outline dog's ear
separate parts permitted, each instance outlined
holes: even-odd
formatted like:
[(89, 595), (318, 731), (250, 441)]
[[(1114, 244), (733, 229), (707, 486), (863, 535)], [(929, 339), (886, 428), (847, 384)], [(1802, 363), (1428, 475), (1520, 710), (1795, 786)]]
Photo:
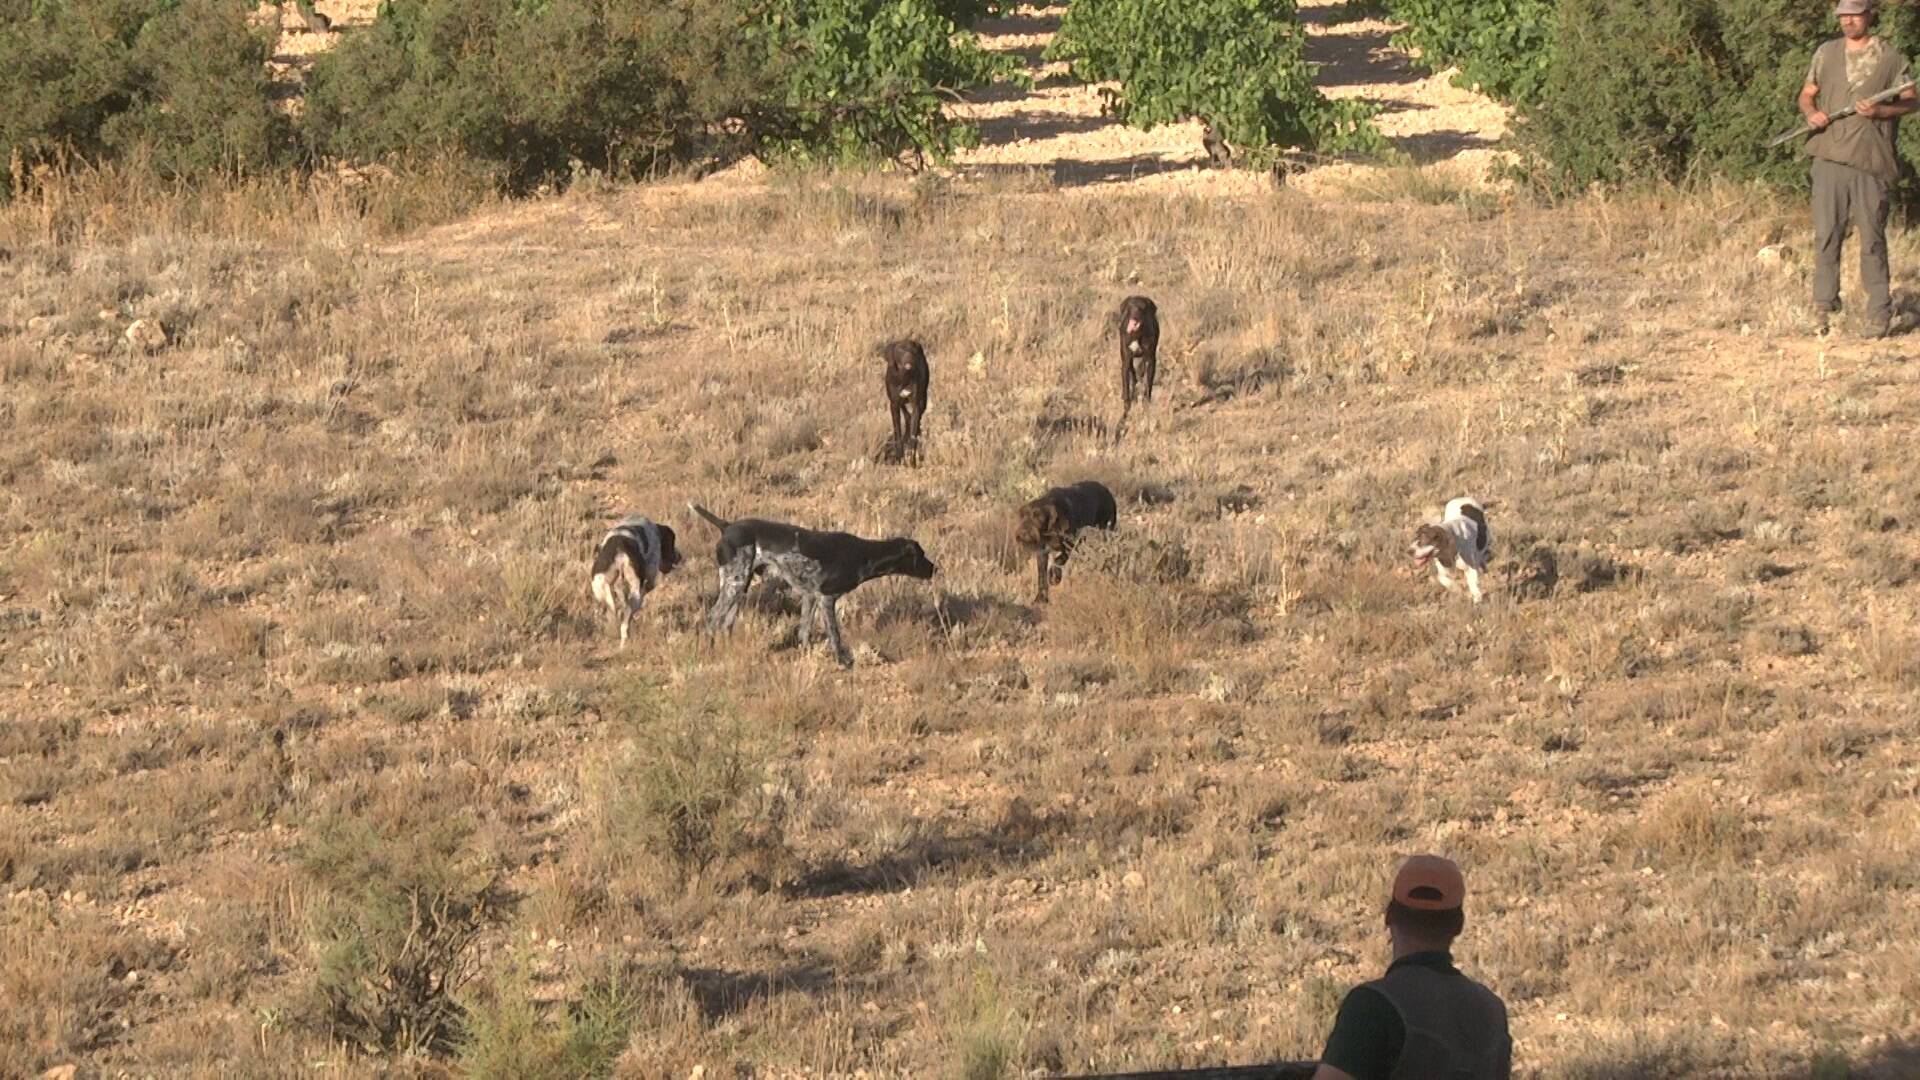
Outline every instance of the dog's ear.
[(1045, 522), (1044, 531), (1048, 536), (1056, 538), (1064, 535), (1071, 529), (1071, 520), (1063, 507), (1057, 503), (1050, 502), (1044, 508)]
[(656, 525), (659, 534), (661, 550), (661, 564), (663, 569), (671, 569), (681, 561), (677, 550), (675, 533), (671, 527), (666, 525)]

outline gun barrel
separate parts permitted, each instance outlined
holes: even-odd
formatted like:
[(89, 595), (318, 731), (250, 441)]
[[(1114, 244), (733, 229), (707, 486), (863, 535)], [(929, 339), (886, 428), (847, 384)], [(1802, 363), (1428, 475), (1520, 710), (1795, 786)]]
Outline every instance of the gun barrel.
[[(1916, 80), (1909, 80), (1865, 99), (1868, 103), (1877, 104), (1890, 100), (1916, 86)], [(1799, 127), (1773, 138), (1766, 143), (1766, 148), (1774, 148), (1813, 131), (1812, 125), (1803, 123)], [(1830, 123), (1853, 115), (1858, 111), (1856, 105), (1849, 105), (1828, 115)]]

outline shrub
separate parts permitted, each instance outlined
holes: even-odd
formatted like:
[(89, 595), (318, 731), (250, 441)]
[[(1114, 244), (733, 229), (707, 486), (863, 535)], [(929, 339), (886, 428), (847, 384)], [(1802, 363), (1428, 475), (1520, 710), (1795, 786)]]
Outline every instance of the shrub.
[(1418, 49), (1420, 65), (1436, 71), (1453, 65), (1460, 69), (1454, 84), (1475, 88), (1499, 100), (1519, 104), (1537, 101), (1549, 73), (1555, 0), (1390, 0), (1391, 14), (1408, 25), (1394, 43)]
[(775, 156), (838, 159), (891, 155), (908, 148), (944, 156), (970, 132), (942, 115), (943, 95), (1011, 72), (1014, 60), (984, 53), (928, 0), (723, 0), (611, 0), (531, 3), (526, 0), (420, 0), (405, 4), (383, 4), (373, 26), (324, 56), (313, 69), (307, 116), (308, 139), (317, 152), (354, 160), (456, 153), (492, 164), (507, 188), (520, 191), (569, 172), (574, 161), (611, 174), (639, 175), (754, 148)]
[(0, 167), (0, 195), (9, 194), (35, 167), (71, 157), (94, 161), (140, 153), (167, 178), (250, 172), (288, 163), (293, 148), (291, 123), (274, 107), (267, 65), (272, 49), (271, 33), (248, 24), (249, 6), (240, 0), (164, 0), (158, 3), (109, 0), (0, 0)]
[[(1764, 140), (1799, 121), (1794, 102), (1816, 46), (1836, 32), (1826, 6), (1779, 0), (1560, 0), (1555, 17), (1553, 60), (1537, 103), (1524, 112), (1519, 134), (1527, 174), (1548, 191), (1563, 192), (1640, 177), (1727, 176), (1805, 190), (1808, 170), (1797, 144), (1767, 151)], [(1901, 5), (1886, 10), (1876, 31), (1910, 55), (1920, 43), (1920, 15)], [(1920, 148), (1920, 129), (1909, 123), (1899, 141), (1908, 157)]]
[(781, 57), (768, 101), (754, 110), (748, 122), (761, 149), (776, 156), (808, 160), (851, 160), (909, 152), (941, 158), (977, 140), (977, 130), (945, 116), (945, 102), (959, 91), (1015, 76), (1016, 58), (988, 53), (956, 24), (955, 17), (987, 10), (987, 4), (951, 0), (769, 0), (755, 20), (757, 39), (770, 55)]
[(1069, 61), (1076, 79), (1119, 82), (1119, 89), (1105, 91), (1111, 111), (1130, 124), (1145, 128), (1197, 118), (1243, 163), (1257, 168), (1272, 164), (1286, 148), (1380, 151), (1387, 145), (1369, 120), (1373, 107), (1358, 101), (1331, 101), (1318, 92), (1303, 51), (1305, 35), (1289, 0), (1203, 0), (1171, 5), (1151, 0), (1074, 0), (1047, 57)]
[(587, 982), (579, 999), (551, 1020), (536, 1001), (525, 962), (506, 964), (492, 981), (469, 994), (459, 1047), (461, 1074), (474, 1080), (514, 1080), (525, 1077), (599, 1078), (612, 1076), (616, 1062), (642, 1012), (641, 988), (615, 966)]
[(634, 176), (684, 161), (709, 142), (708, 122), (740, 108), (756, 89), (754, 66), (734, 37), (739, 11), (732, 3), (698, 4), (675, 0), (592, 3), (527, 3), (522, 0), (420, 0), (401, 4), (382, 3), (372, 27), (349, 37), (317, 62), (311, 74), (305, 126), (309, 142), (318, 153), (357, 160), (456, 153), (491, 165), (508, 188), (522, 191), (547, 178), (566, 174), (573, 159), (610, 173)]
[(300, 851), (301, 867), (321, 889), (308, 929), (318, 963), (310, 998), (315, 1020), (333, 1035), (370, 1051), (446, 1049), (456, 1033), (460, 1012), (455, 996), (474, 973), (477, 938), (499, 916), (498, 869), (474, 849), (469, 826), (457, 821), (394, 823), (385, 829), (358, 817), (323, 820)]
[(597, 784), (596, 846), (602, 861), (617, 871), (627, 867), (637, 853), (667, 862), (685, 879), (711, 868), (743, 871), (747, 877), (766, 878), (765, 864), (785, 855), (784, 828), (791, 807), (791, 794), (784, 784), (768, 776), (768, 758), (737, 719), (710, 708), (667, 709), (642, 722), (638, 739), (610, 762)]

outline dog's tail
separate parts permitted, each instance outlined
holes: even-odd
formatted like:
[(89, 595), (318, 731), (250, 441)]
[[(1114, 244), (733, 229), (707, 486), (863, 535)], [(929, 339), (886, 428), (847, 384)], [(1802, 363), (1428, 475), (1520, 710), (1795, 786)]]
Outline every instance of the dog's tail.
[(694, 513), (724, 532), (731, 523), (703, 507), (689, 501), (688, 506)]

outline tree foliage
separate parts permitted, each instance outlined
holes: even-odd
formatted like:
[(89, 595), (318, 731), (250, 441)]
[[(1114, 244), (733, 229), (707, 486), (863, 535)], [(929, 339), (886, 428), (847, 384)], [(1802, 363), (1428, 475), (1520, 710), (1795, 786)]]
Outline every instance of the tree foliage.
[(216, 172), (245, 174), (286, 165), (294, 147), (291, 124), (272, 99), (267, 63), (272, 51), (272, 32), (250, 25), (245, 0), (0, 0), (0, 195), (37, 166), (68, 157), (94, 161), (142, 150), (165, 177), (190, 178)]
[(1266, 166), (1288, 147), (1336, 151), (1384, 149), (1385, 143), (1371, 123), (1372, 107), (1357, 101), (1331, 101), (1319, 92), (1303, 51), (1305, 35), (1289, 0), (1195, 0), (1175, 5), (1149, 0), (1074, 0), (1047, 56), (1069, 61), (1077, 79), (1118, 82), (1108, 93), (1110, 110), (1128, 123), (1145, 128), (1199, 118), (1248, 165)]
[[(1727, 176), (1801, 190), (1807, 186), (1807, 166), (1797, 143), (1769, 151), (1766, 138), (1800, 122), (1794, 99), (1806, 76), (1815, 47), (1838, 32), (1828, 8), (1784, 0), (1560, 0), (1554, 27), (1553, 63), (1538, 103), (1524, 111), (1519, 133), (1528, 173), (1548, 189), (1561, 191), (1641, 177)], [(1902, 5), (1885, 11), (1876, 31), (1910, 56), (1920, 44), (1920, 17)], [(1908, 122), (1899, 137), (1904, 158), (1920, 149), (1920, 130)]]
[(1477, 89), (1501, 101), (1523, 105), (1538, 101), (1550, 68), (1555, 0), (1389, 0), (1390, 13), (1407, 25), (1395, 42), (1418, 50), (1420, 64), (1433, 71), (1457, 66), (1456, 84)]

